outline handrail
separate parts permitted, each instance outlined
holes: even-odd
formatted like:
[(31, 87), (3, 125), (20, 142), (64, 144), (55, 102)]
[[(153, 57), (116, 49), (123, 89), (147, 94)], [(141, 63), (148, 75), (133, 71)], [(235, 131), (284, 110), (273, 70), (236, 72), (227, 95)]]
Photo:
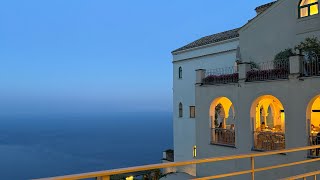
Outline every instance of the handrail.
[[(239, 159), (252, 158), (272, 155), (279, 154), (294, 152), (320, 148), (320, 144), (316, 146), (308, 146), (304, 147), (292, 148), (284, 150), (271, 151), (267, 152), (263, 152), (247, 154), (237, 155), (218, 157), (199, 159), (187, 161), (168, 163), (155, 164), (151, 165), (133, 167), (118, 169), (94, 172), (78, 174), (63, 176), (54, 177), (37, 179), (38, 180), (71, 180), (91, 178), (102, 177), (107, 177), (113, 175), (125, 174), (135, 172), (143, 171), (173, 167), (184, 166), (196, 164), (215, 162)], [(312, 162), (317, 160), (313, 159), (311, 160), (305, 160)], [(259, 171), (259, 169), (255, 169), (254, 171)], [(263, 168), (260, 168), (260, 171), (262, 171)], [(250, 172), (252, 171), (251, 169)]]
[(292, 180), (304, 178), (318, 175), (320, 174), (320, 171), (313, 171), (315, 172), (311, 172), (303, 174), (290, 177), (281, 179), (282, 180)]

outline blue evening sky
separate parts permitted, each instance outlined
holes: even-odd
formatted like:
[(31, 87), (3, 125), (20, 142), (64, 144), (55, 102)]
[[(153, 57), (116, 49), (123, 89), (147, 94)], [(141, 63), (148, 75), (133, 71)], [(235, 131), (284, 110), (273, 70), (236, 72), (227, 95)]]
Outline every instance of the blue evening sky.
[(172, 111), (172, 61), (171, 51), (203, 36), (239, 27), (255, 16), (254, 8), (259, 5), (270, 2), (270, 0), (239, 0), (228, 1), (204, 0), (78, 0), (1, 0), (0, 6), (0, 113), (19, 114), (92, 112), (141, 112)]

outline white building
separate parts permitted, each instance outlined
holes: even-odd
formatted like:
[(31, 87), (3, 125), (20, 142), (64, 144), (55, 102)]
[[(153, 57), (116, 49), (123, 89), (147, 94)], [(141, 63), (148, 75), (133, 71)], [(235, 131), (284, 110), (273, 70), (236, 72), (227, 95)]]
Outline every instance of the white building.
[[(320, 37), (320, 16), (318, 12), (319, 4), (318, 0), (279, 0), (256, 8), (257, 16), (241, 28), (205, 37), (172, 52), (173, 56), (173, 97), (174, 147), (174, 160), (178, 161), (249, 153), (259, 151), (268, 151), (317, 144), (316, 134), (320, 131), (320, 76), (320, 50), (312, 50), (313, 54), (306, 57), (298, 55), (282, 59), (274, 58), (278, 53), (289, 48), (293, 49), (307, 38)], [(188, 167), (180, 170), (200, 177), (246, 169), (250, 168), (250, 162), (238, 160), (238, 161), (209, 164), (202, 164), (195, 167)], [(310, 152), (296, 153), (285, 155), (275, 155), (271, 157), (258, 159), (256, 163), (260, 166), (265, 166), (312, 158), (320, 155), (315, 151)], [(276, 179), (292, 175), (286, 168), (257, 174), (257, 179)], [(318, 169), (320, 164), (315, 163), (310, 165), (301, 165), (290, 169), (298, 174)], [(246, 175), (236, 177), (242, 179), (249, 179)], [(239, 64), (235, 65), (236, 60), (239, 60)], [(306, 52), (312, 51), (301, 48)]]
[[(222, 68), (234, 65), (236, 60), (236, 51), (239, 44), (238, 29), (232, 30), (209, 36), (200, 39), (172, 52), (173, 56), (173, 105), (174, 109), (173, 113), (174, 135), (174, 161), (182, 161), (194, 159), (194, 150), (196, 145), (195, 126), (196, 121), (195, 120), (196, 115), (195, 112), (195, 82), (196, 84), (195, 69), (209, 68), (213, 69)], [(189, 167), (183, 170), (191, 174), (195, 175), (195, 167)]]

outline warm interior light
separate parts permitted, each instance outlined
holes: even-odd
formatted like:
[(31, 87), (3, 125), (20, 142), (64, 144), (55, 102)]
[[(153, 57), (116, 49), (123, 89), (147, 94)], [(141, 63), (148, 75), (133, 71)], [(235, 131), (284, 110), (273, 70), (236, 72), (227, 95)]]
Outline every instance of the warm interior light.
[(260, 131), (262, 130), (262, 123), (264, 123), (264, 125), (267, 129), (272, 130), (278, 132), (280, 131), (283, 132), (285, 131), (285, 112), (282, 105), (280, 101), (274, 97), (266, 95), (261, 97), (256, 108), (255, 130)]
[(128, 176), (130, 177), (126, 177), (126, 180), (134, 180), (134, 177), (132, 176)]
[(316, 111), (320, 109), (320, 98), (317, 98), (314, 102), (312, 106), (311, 119), (311, 124), (309, 125), (314, 125), (316, 127), (320, 128), (320, 115), (319, 111)]
[(308, 7), (304, 7), (306, 8), (301, 8), (300, 11), (300, 15), (301, 17), (305, 17), (308, 16)]
[(313, 15), (318, 14), (318, 4), (317, 4), (310, 6), (310, 15)]
[(305, 17), (314, 15), (319, 13), (318, 6), (319, 6), (318, 4), (318, 0), (302, 0), (300, 4), (300, 17)]
[(193, 148), (193, 157), (196, 157), (197, 155), (197, 147), (195, 145)]

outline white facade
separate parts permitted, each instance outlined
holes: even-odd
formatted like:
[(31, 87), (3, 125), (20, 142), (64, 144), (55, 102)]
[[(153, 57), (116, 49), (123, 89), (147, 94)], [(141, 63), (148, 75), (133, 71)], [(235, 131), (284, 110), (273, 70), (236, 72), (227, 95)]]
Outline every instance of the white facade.
[[(184, 161), (193, 159), (193, 149), (196, 144), (195, 127), (195, 118), (190, 118), (190, 106), (195, 106), (195, 97), (196, 69), (206, 68), (213, 69), (231, 66), (234, 65), (236, 58), (236, 50), (239, 44), (238, 38), (235, 38), (205, 46), (179, 52), (173, 54), (173, 112), (174, 146), (174, 161)], [(185, 167), (181, 170), (193, 175), (196, 175), (194, 166), (189, 167)], [(179, 117), (179, 103), (182, 103), (183, 107), (183, 117)], [(179, 78), (179, 68), (182, 67), (182, 78)], [(196, 111), (196, 118), (198, 113)]]
[[(240, 38), (231, 39), (204, 47), (190, 49), (173, 54), (173, 97), (174, 147), (174, 155), (175, 161), (183, 161), (193, 159), (192, 147), (197, 146), (197, 159), (222, 156), (253, 153), (256, 145), (254, 132), (261, 127), (261, 118), (266, 118), (269, 112), (259, 109), (259, 114), (257, 109), (259, 105), (259, 97), (270, 96), (275, 97), (276, 104), (282, 104), (272, 116), (279, 116), (280, 128), (285, 138), (284, 148), (300, 147), (310, 145), (310, 122), (312, 118), (313, 108), (317, 109), (318, 106), (311, 107), (317, 98), (320, 103), (320, 77), (301, 77), (301, 70), (306, 68), (300, 63), (304, 60), (299, 56), (291, 58), (288, 78), (272, 80), (246, 82), (247, 72), (251, 67), (244, 64), (238, 66), (239, 80), (235, 83), (229, 83), (216, 85), (202, 84), (196, 84), (196, 75), (195, 70), (200, 69), (208, 70), (225, 67), (233, 66), (236, 59), (237, 47), (240, 46), (241, 62), (248, 62), (252, 61), (257, 63), (273, 60), (276, 54), (288, 48), (293, 48), (307, 37), (320, 37), (320, 13), (307, 17), (299, 18), (299, 8), (300, 0), (278, 0), (239, 30)], [(232, 122), (235, 127), (234, 133), (235, 139), (235, 144), (231, 146), (212, 143), (212, 139), (217, 131), (211, 131), (214, 127), (212, 120), (213, 102), (222, 97), (227, 97), (232, 103), (234, 121)], [(231, 162), (211, 163), (198, 165), (184, 170), (189, 173), (201, 177), (230, 172), (250, 169), (250, 162), (246, 160), (239, 160)], [(303, 165), (288, 169), (281, 169), (256, 174), (257, 179), (277, 179), (296, 174), (318, 170), (319, 163)], [(301, 152), (284, 155), (276, 155), (266, 158), (259, 158), (256, 162), (257, 166), (263, 167), (278, 164), (304, 160), (308, 157), (308, 152)], [(196, 119), (189, 118), (189, 106), (196, 106)], [(179, 119), (179, 103), (183, 103), (183, 117)], [(233, 179), (248, 179), (247, 175), (230, 178)], [(179, 80), (179, 66), (183, 70), (182, 76)], [(198, 79), (201, 80), (205, 74), (198, 73)]]

